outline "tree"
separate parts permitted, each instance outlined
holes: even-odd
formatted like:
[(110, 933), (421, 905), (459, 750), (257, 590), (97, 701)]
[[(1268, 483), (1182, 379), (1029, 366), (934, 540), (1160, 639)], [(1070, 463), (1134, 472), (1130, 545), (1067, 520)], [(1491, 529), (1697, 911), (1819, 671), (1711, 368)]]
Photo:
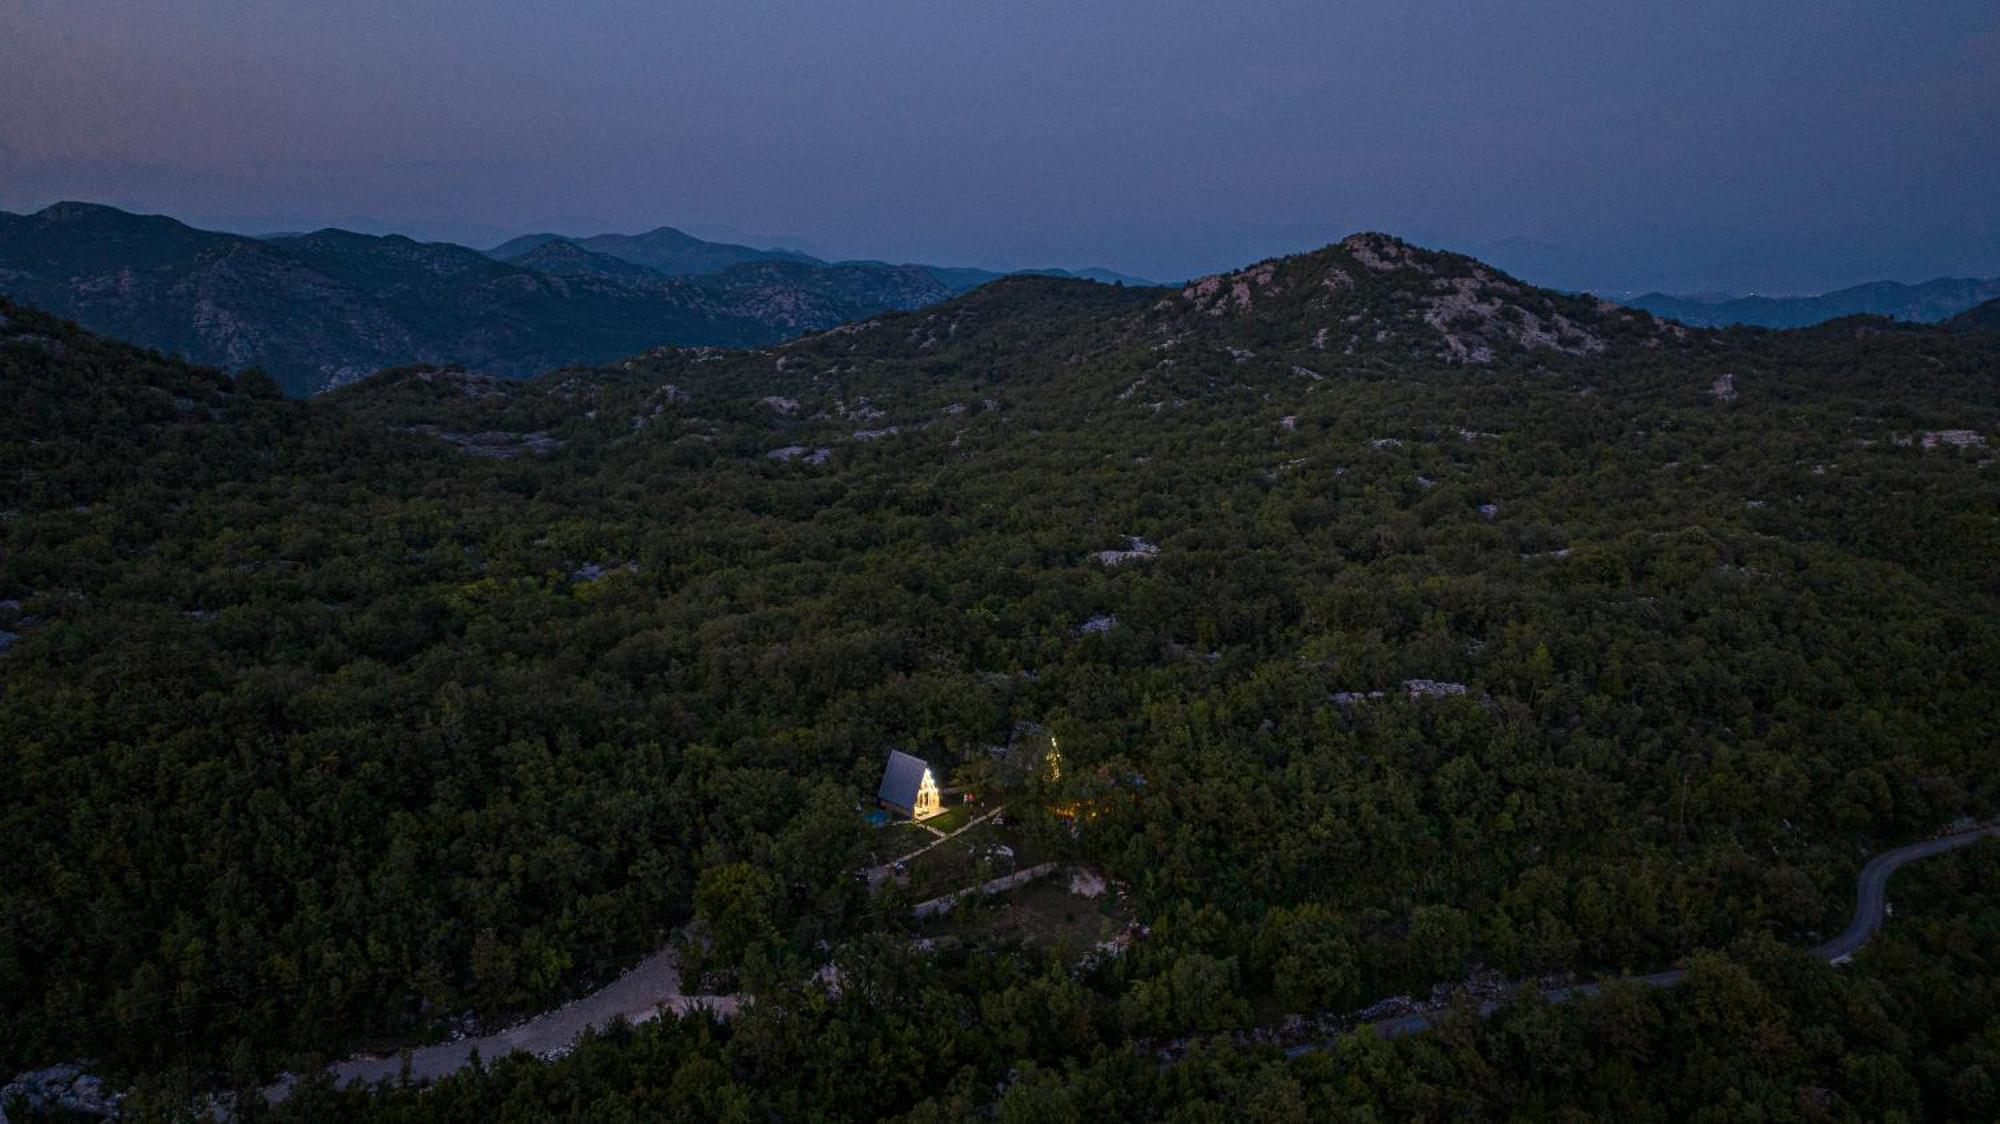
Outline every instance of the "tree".
[(706, 869), (697, 880), (694, 898), (696, 918), (707, 927), (710, 954), (716, 962), (732, 967), (739, 967), (752, 949), (763, 951), (777, 938), (773, 912), (777, 896), (771, 879), (747, 863), (739, 862)]
[(1295, 907), (1279, 907), (1268, 912), (1260, 926), (1255, 943), (1257, 961), (1274, 994), (1287, 1010), (1300, 1013), (1324, 1009), (1342, 1010), (1358, 1002), (1351, 928), (1335, 910), (1315, 902)]

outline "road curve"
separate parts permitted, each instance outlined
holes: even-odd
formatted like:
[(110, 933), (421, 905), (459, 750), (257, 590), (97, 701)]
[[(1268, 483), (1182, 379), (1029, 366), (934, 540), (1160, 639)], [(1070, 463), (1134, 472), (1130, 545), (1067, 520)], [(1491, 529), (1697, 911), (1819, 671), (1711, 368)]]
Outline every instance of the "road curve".
[[(1961, 848), (1988, 836), (2000, 836), (2000, 822), (1922, 841), (1879, 853), (1866, 863), (1857, 879), (1857, 901), (1854, 915), (1845, 932), (1811, 950), (1814, 955), (1833, 964), (1845, 963), (1880, 930), (1886, 914), (1886, 886), (1893, 872), (1912, 861)], [(1387, 1038), (1428, 1030), (1438, 1012), (1415, 1012), (1363, 1025)], [(1609, 981), (1600, 980), (1542, 990), (1541, 995), (1553, 1003), (1598, 994)], [(1620, 977), (1616, 981), (1661, 988), (1674, 986), (1684, 978), (1684, 970), (1670, 969), (1642, 976)], [(1322, 1048), (1328, 1043), (1318, 1042), (1289, 1048), (1286, 1055), (1293, 1058)], [(1479, 1015), (1486, 1016), (1498, 1009), (1501, 1001), (1491, 998), (1479, 1004)]]
[(1880, 929), (1886, 914), (1886, 886), (1891, 874), (1911, 861), (1963, 847), (1985, 836), (2000, 835), (2000, 822), (1954, 834), (1914, 843), (1878, 854), (1865, 865), (1858, 879), (1856, 912), (1847, 929), (1839, 936), (1814, 948), (1813, 954), (1834, 963), (1843, 962), (1854, 954)]

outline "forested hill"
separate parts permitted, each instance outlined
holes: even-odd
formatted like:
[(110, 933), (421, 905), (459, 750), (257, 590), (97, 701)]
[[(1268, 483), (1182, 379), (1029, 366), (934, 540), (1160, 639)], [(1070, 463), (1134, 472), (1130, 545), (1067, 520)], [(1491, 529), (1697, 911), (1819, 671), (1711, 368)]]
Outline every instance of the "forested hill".
[[(1024, 276), (765, 349), (665, 348), (515, 383), (450, 368), (399, 368), (304, 403), (8, 309), (0, 345), (11, 405), (0, 545), (0, 1003), (0, 1070), (85, 1054), (142, 1074), (188, 1065), (206, 1079), (248, 1082), (355, 1046), (441, 1035), (468, 1009), (493, 1018), (552, 1002), (701, 919), (707, 982), (758, 997), (729, 1029), (663, 1028), (589, 1052), (596, 1092), (658, 1107), (620, 1075), (676, 1051), (674, 1086), (726, 1096), (751, 1118), (963, 1114), (1083, 1063), (1151, 1089), (1162, 1044), (1418, 993), (1484, 968), (1511, 976), (1650, 969), (1742, 940), (1808, 943), (1839, 928), (1862, 855), (1995, 810), (2000, 699), (2000, 389), (1995, 336), (1895, 327), (1717, 334), (1526, 286), (1476, 262), (1371, 235), (1164, 291)], [(861, 817), (889, 745), (918, 751), (948, 778), (980, 778), (1021, 721), (1050, 727), (1068, 763), (1056, 792), (1014, 792), (1022, 844), (1101, 865), (1151, 932), (1121, 957), (973, 923), (922, 953), (896, 893), (873, 899), (853, 874), (876, 843)], [(1768, 1008), (1757, 1040), (1839, 1041)], [(848, 983), (837, 1000), (802, 982), (831, 955)], [(1089, 807), (1073, 836), (1047, 808)], [(1758, 1104), (1806, 1095), (1773, 1077)]]
[(275, 449), (299, 437), (308, 415), (285, 405), (277, 385), (257, 373), (238, 378), (92, 335), (69, 322), (0, 298), (0, 343), (4, 343), (4, 378), (0, 378), (0, 468), (10, 520), (32, 512), (77, 508), (142, 488), (161, 494), (222, 484), (261, 472)]
[(2000, 332), (2000, 297), (1995, 297), (1950, 319), (1945, 325), (1953, 330), (1968, 331)]

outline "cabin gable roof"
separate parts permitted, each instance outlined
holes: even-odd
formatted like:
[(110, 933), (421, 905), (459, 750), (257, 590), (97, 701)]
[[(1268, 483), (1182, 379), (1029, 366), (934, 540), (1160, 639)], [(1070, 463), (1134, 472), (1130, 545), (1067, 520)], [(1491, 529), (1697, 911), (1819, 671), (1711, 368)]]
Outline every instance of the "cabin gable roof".
[(894, 806), (906, 808), (914, 807), (923, 778), (929, 770), (928, 764), (922, 759), (898, 750), (891, 750), (878, 793), (878, 799)]

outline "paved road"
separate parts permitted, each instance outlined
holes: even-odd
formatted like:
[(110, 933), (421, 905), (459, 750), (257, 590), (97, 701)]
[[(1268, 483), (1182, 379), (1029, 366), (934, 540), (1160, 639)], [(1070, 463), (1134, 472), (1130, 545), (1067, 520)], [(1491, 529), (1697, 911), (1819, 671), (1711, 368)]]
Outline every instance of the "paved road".
[[(1813, 954), (1834, 964), (1846, 963), (1881, 928), (1886, 912), (1886, 886), (1892, 873), (1911, 861), (1964, 847), (1986, 836), (2000, 836), (2000, 824), (1993, 824), (1904, 846), (1877, 854), (1864, 866), (1857, 880), (1857, 907), (1848, 928), (1837, 937), (1812, 949)], [(1394, 1037), (1428, 1030), (1438, 1012), (1416, 1012), (1365, 1024), (1381, 1036)], [(1543, 997), (1555, 1003), (1598, 994), (1608, 981), (1601, 980), (1542, 990)], [(1662, 988), (1677, 985), (1686, 973), (1673, 969), (1635, 977), (1620, 977), (1621, 981)], [(1296, 1057), (1323, 1048), (1327, 1043), (1311, 1043), (1287, 1049), (1287, 1056)], [(1478, 1009), (1481, 1016), (1492, 1014), (1501, 1004), (1496, 998), (1483, 1001)]]
[(1908, 845), (1878, 854), (1865, 865), (1858, 880), (1856, 912), (1847, 930), (1837, 937), (1813, 949), (1814, 954), (1834, 963), (1843, 962), (1859, 950), (1880, 928), (1885, 916), (1886, 886), (1891, 874), (1911, 861), (1963, 847), (1985, 836), (2000, 835), (2000, 823), (1991, 825)]
[[(518, 1050), (546, 1057), (565, 1052), (586, 1028), (604, 1028), (619, 1018), (636, 1024), (654, 1018), (664, 1009), (680, 1015), (696, 1009), (709, 1009), (726, 1018), (736, 1012), (739, 1002), (736, 996), (685, 996), (680, 993), (678, 975), (670, 949), (657, 952), (602, 989), (495, 1034), (411, 1050), (409, 1076), (419, 1083), (436, 1080), (467, 1066), (475, 1049), (483, 1060), (491, 1061)], [(402, 1058), (400, 1054), (382, 1057), (358, 1056), (328, 1067), (336, 1087), (397, 1079), (402, 1072)], [(288, 1076), (264, 1090), (268, 1100), (280, 1101), (288, 1097), (293, 1082)]]

